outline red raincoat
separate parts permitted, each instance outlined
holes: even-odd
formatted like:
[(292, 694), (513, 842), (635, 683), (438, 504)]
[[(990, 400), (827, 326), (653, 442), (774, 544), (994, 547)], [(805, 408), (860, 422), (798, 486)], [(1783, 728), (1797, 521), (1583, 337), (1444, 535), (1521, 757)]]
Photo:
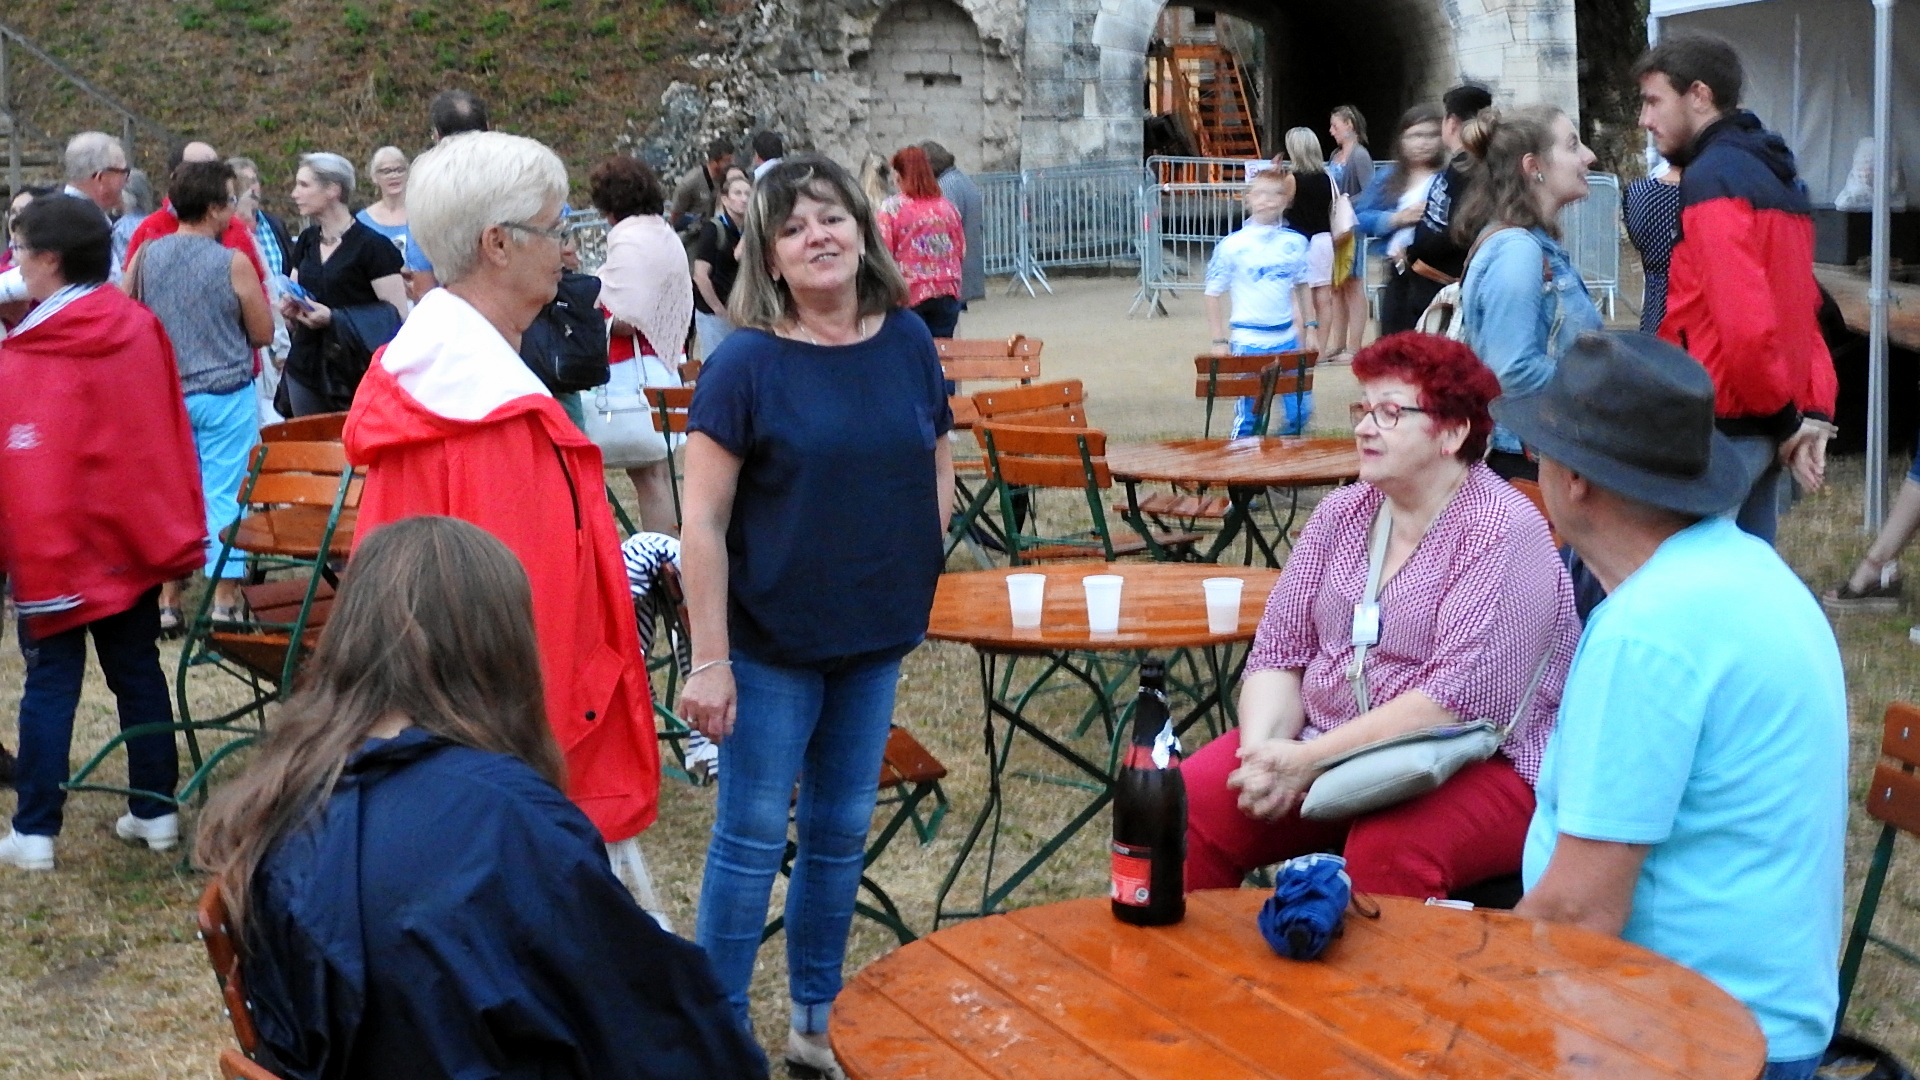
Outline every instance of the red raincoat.
[(197, 457), (171, 344), (154, 314), (113, 287), (102, 287), (66, 305), (38, 324), (0, 340), (0, 563), (12, 577), (15, 599), (35, 636), (47, 637), (126, 610), (149, 589), (198, 570), (204, 562), (205, 516)]
[(376, 355), (355, 397), (343, 434), (348, 457), (368, 470), (357, 526), (361, 539), (381, 525), (410, 515), (437, 514), (467, 519), (500, 539), (519, 557), (531, 581), (549, 722), (568, 766), (568, 793), (610, 843), (627, 839), (649, 826), (657, 815), (659, 763), (648, 682), (605, 483), (601, 455), (490, 324), (466, 302), (440, 288), (421, 300), (396, 337)]

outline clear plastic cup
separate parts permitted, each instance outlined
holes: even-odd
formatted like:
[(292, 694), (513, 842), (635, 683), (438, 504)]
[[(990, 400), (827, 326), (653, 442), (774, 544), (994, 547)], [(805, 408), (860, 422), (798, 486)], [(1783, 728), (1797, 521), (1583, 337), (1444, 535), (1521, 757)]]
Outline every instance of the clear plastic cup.
[(1203, 579), (1207, 610), (1209, 632), (1216, 634), (1233, 633), (1239, 629), (1240, 611), (1244, 583), (1243, 579), (1228, 577)]
[(1086, 597), (1090, 633), (1113, 633), (1118, 631), (1122, 587), (1124, 579), (1118, 575), (1094, 575), (1081, 578)]
[(1037, 573), (1016, 573), (1007, 577), (1012, 626), (1017, 629), (1034, 629), (1040, 626), (1043, 607), (1046, 575)]

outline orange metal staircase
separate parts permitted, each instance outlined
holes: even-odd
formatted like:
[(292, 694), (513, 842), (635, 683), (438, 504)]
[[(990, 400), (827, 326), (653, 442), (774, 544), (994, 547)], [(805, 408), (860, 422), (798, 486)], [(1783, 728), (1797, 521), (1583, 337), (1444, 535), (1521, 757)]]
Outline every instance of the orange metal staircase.
[(1229, 49), (1214, 43), (1179, 43), (1168, 46), (1165, 61), (1172, 88), (1172, 110), (1183, 130), (1192, 138), (1199, 156), (1227, 158), (1263, 158), (1240, 67)]

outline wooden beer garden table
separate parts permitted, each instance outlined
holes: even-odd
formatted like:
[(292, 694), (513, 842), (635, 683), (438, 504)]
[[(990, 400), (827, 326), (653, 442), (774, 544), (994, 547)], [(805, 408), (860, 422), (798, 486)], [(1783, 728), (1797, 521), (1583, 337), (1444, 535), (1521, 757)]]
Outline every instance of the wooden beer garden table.
[(956, 925), (893, 952), (858, 972), (836, 1001), (831, 1022), (832, 1047), (845, 1072), (855, 1080), (1037, 1078), (1044, 1080), (1153, 1080), (1157, 1078), (1351, 1080), (1384, 1078), (1698, 1080), (1755, 1080), (1765, 1066), (1765, 1039), (1746, 1008), (1703, 976), (1637, 946), (1589, 931), (1486, 910), (1463, 911), (1399, 898), (1378, 898), (1379, 919), (1347, 914), (1345, 933), (1317, 961), (1297, 962), (1274, 955), (1256, 930), (1255, 915), (1268, 892), (1248, 889), (1195, 892), (1183, 923), (1163, 928), (1130, 927), (1112, 918), (1106, 898), (1052, 904)]
[[(1250, 642), (1279, 574), (1275, 570), (1187, 563), (1091, 563), (1040, 565), (946, 574), (939, 579), (927, 637), (972, 645), (978, 656), (984, 712), (984, 741), (989, 769), (989, 793), (936, 896), (935, 924), (999, 911), (1011, 893), (1106, 806), (1131, 708), (1114, 700), (1131, 701), (1138, 662), (1151, 652), (1166, 656), (1176, 730), (1182, 732), (1205, 717), (1212, 731), (1232, 726), (1231, 693)], [(1004, 804), (1001, 784), (1018, 735), (1024, 735), (1071, 770), (1067, 778), (1014, 774), (1082, 790), (1089, 795), (1077, 814), (1002, 880), (995, 881)], [(1053, 732), (1030, 713), (1035, 698), (1057, 674), (1082, 684), (1090, 700), (1077, 730)], [(1117, 633), (1090, 633), (1081, 577), (1110, 573), (1124, 577)], [(1048, 576), (1041, 625), (1035, 629), (1013, 629), (1006, 579), (1012, 573), (1036, 573)], [(1232, 631), (1216, 634), (1209, 629), (1202, 580), (1225, 575), (1244, 581), (1238, 624)], [(983, 833), (987, 833), (978, 906), (949, 910), (947, 898), (974, 854)], [(1039, 675), (1015, 685), (1015, 670), (1023, 660), (1039, 664)], [(1098, 744), (1076, 749), (1096, 715), (1101, 721)]]
[[(1164, 482), (1201, 487), (1226, 487), (1230, 507), (1211, 548), (1201, 558), (1214, 563), (1244, 528), (1270, 567), (1281, 563), (1272, 541), (1261, 531), (1252, 512), (1252, 502), (1268, 489), (1339, 484), (1359, 477), (1359, 455), (1352, 438), (1246, 438), (1236, 439), (1188, 439), (1146, 444), (1109, 444), (1105, 459), (1114, 478), (1126, 484), (1129, 510), (1136, 521), (1140, 521), (1138, 485), (1142, 481)], [(1277, 525), (1278, 539), (1284, 543), (1294, 516), (1290, 510), (1286, 522)]]

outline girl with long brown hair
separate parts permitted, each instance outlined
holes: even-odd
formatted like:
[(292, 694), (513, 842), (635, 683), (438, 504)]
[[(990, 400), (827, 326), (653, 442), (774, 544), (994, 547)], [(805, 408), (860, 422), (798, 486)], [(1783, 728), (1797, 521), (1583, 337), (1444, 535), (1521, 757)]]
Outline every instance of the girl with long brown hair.
[(315, 654), (245, 775), (218, 792), (202, 819), (195, 857), (218, 880), (241, 953), (264, 1065), (289, 1078), (482, 1074), (682, 1077), (766, 1074), (764, 1058), (738, 1028), (700, 950), (660, 929), (612, 874), (597, 829), (563, 794), (564, 764), (548, 728), (527, 576), (506, 546), (476, 526), (448, 517), (414, 517), (377, 529), (358, 548)]

